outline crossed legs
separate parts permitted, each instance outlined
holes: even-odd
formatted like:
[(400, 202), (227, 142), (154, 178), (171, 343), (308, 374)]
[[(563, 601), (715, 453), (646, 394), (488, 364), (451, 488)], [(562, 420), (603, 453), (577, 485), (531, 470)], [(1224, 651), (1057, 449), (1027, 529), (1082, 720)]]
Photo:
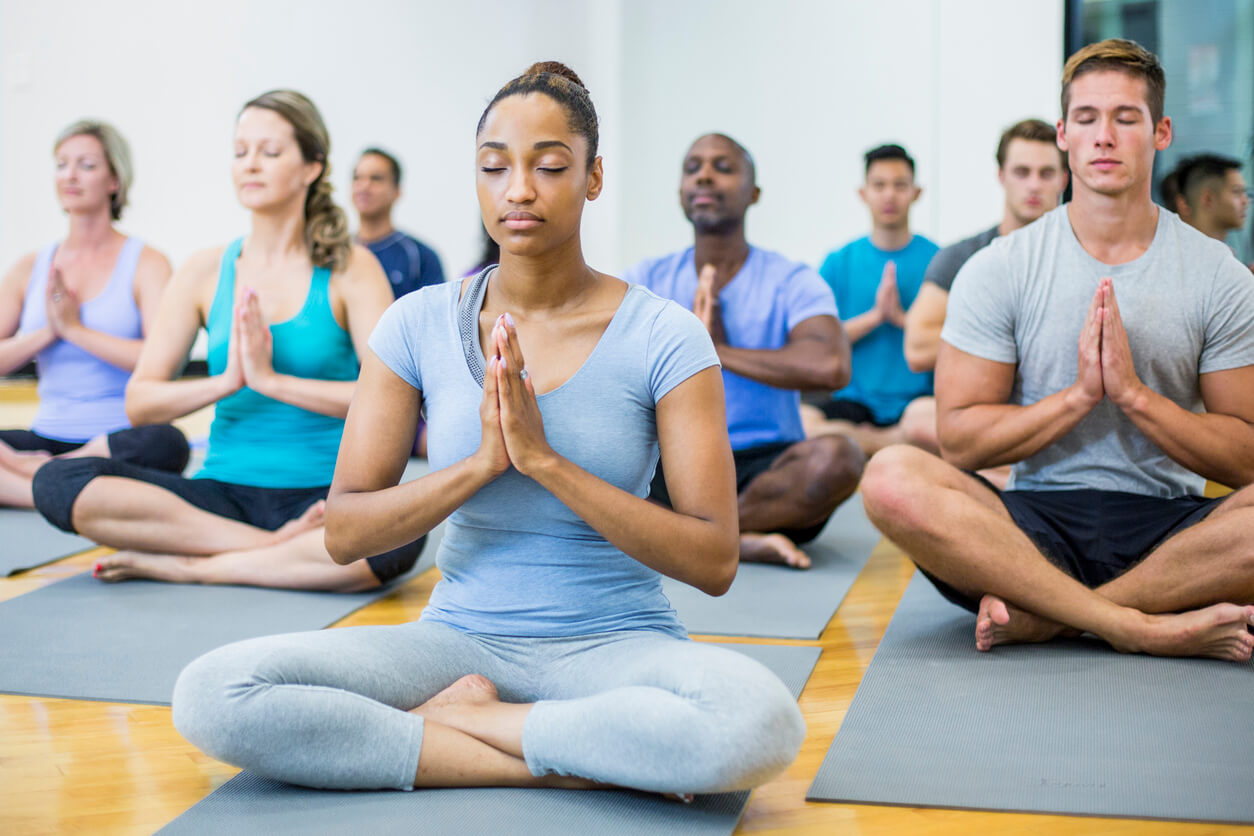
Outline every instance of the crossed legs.
[(1066, 629), (1094, 633), (1119, 650), (1174, 656), (1206, 656), (1236, 660), (1250, 659), (1254, 638), (1247, 627), (1254, 623), (1254, 548), (1248, 544), (1248, 533), (1254, 520), (1254, 493), (1249, 488), (1237, 493), (1202, 522), (1169, 539), (1127, 573), (1096, 589), (1089, 589), (1054, 566), (1016, 526), (994, 492), (942, 460), (912, 447), (888, 447), (870, 461), (861, 484), (868, 517), (921, 567), (967, 595), (981, 600), (977, 623), (977, 647), (984, 650), (999, 642), (1048, 640)]

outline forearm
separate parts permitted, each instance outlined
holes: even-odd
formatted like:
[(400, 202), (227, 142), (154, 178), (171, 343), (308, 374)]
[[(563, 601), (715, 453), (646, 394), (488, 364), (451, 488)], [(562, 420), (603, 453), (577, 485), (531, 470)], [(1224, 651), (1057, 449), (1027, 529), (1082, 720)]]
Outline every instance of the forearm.
[(1145, 436), (1175, 462), (1206, 478), (1236, 489), (1254, 482), (1254, 426), (1237, 417), (1216, 413), (1193, 413), (1146, 387), (1142, 387), (1129, 403), (1119, 407)]
[(721, 525), (716, 521), (683, 514), (628, 493), (589, 473), (566, 459), (556, 456), (530, 475), (617, 548), (643, 564), (663, 574), (715, 595), (724, 593), (734, 578), (738, 561), (738, 529), (733, 525)]
[(722, 367), (726, 370), (755, 381), (784, 389), (823, 390), (835, 390), (845, 387), (849, 378), (849, 369), (839, 356), (825, 345), (815, 344), (791, 343), (779, 349), (751, 349), (722, 345), (716, 347)]
[(858, 342), (876, 328), (884, 323), (884, 318), (878, 308), (872, 308), (864, 313), (853, 317), (851, 319), (842, 321), (843, 326), (851, 344)]
[(943, 323), (913, 323), (908, 320), (905, 332), (904, 351), (907, 364), (913, 372), (926, 372), (935, 369)]
[(476, 457), (472, 456), (449, 467), (431, 473), (417, 480), (377, 491), (341, 492), (333, 489), (326, 506), (326, 546), (335, 562), (345, 564), (397, 548), (428, 533), (495, 477)]
[(120, 337), (89, 328), (80, 324), (67, 330), (62, 338), (102, 360), (120, 369), (129, 372), (134, 370), (143, 344), (142, 339), (133, 339)]
[(1019, 462), (1035, 454), (1068, 433), (1091, 411), (1093, 404), (1072, 386), (1027, 406), (1004, 404), (980, 404), (954, 409), (941, 409), (938, 414), (938, 435), (943, 457), (954, 465), (967, 470), (977, 470)]
[(356, 381), (333, 381), (304, 378), (275, 373), (258, 382), (254, 388), (259, 394), (316, 413), (342, 418), (346, 416), (356, 385)]
[(126, 388), (126, 409), (128, 418), (134, 426), (166, 423), (214, 403), (236, 391), (223, 375), (209, 377), (174, 380), (132, 379)]
[(56, 337), (48, 326), (28, 333), (16, 335), (0, 341), (0, 375), (8, 374), (22, 367), (36, 356), (39, 352), (56, 341)]

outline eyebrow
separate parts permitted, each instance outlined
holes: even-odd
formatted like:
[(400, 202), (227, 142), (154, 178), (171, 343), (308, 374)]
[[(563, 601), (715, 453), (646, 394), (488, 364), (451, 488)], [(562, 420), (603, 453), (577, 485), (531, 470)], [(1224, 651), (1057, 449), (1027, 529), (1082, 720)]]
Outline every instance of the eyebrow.
[[(573, 153), (573, 149), (565, 143), (558, 140), (548, 140), (537, 142), (533, 146), (533, 150), (542, 150), (553, 147), (561, 147)], [(504, 151), (509, 149), (506, 143), (493, 141), (486, 141), (480, 145), (480, 149), (487, 149)]]

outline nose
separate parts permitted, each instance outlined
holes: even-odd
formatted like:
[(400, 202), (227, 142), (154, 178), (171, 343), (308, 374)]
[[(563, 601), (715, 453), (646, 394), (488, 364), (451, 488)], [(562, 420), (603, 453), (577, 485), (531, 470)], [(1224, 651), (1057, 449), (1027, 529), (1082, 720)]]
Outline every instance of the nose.
[(525, 204), (534, 200), (535, 193), (530, 170), (525, 166), (513, 166), (510, 172), (505, 198), (508, 202), (516, 204)]
[(1113, 147), (1115, 134), (1114, 124), (1111, 118), (1102, 118), (1098, 120), (1097, 131), (1095, 137), (1095, 143), (1102, 147)]

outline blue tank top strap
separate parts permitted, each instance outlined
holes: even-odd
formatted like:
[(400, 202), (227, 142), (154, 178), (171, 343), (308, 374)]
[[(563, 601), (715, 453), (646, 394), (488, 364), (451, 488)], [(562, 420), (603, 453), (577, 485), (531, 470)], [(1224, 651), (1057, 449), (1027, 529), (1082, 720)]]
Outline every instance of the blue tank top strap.
[(44, 310), (44, 297), (53, 259), (60, 242), (54, 241), (41, 249), (37, 254), (27, 286), (24, 302), (24, 312), (36, 299), (41, 316)]
[(229, 333), (230, 329), (229, 324), (233, 311), (235, 295), (235, 266), (241, 251), (243, 238), (242, 237), (229, 244), (224, 250), (220, 264), (218, 281), (213, 300), (205, 324), (206, 330), (224, 320), (227, 326), (224, 333)]

